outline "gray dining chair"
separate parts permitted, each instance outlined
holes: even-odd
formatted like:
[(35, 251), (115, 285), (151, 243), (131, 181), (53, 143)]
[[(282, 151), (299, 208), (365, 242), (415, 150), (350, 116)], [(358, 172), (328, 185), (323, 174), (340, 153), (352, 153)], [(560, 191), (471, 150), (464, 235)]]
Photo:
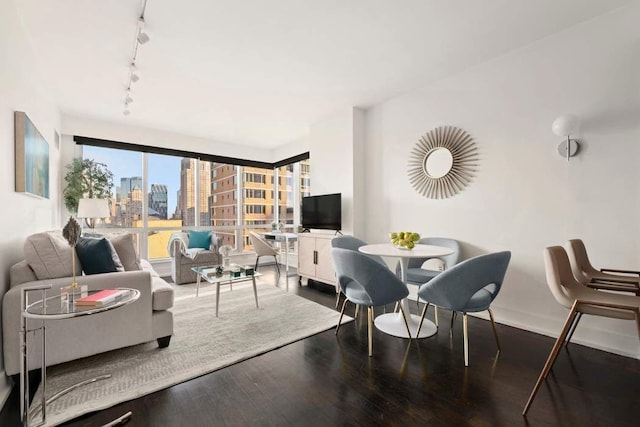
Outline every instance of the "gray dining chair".
[(623, 294), (597, 290), (586, 286), (575, 278), (565, 249), (559, 246), (544, 248), (544, 259), (547, 283), (552, 294), (559, 304), (570, 309), (569, 314), (561, 331), (550, 353), (523, 411), (523, 415), (526, 415), (542, 383), (547, 377), (564, 343), (569, 341), (579, 321), (582, 314), (594, 315), (619, 319), (635, 320), (640, 338), (640, 296)]
[[(373, 325), (374, 307), (399, 301), (408, 295), (408, 289), (400, 279), (384, 265), (362, 253), (348, 249), (338, 248), (332, 248), (331, 253), (336, 271), (339, 286), (345, 297), (336, 331), (337, 335), (347, 302), (367, 307), (368, 319), (368, 356), (373, 356)], [(405, 312), (401, 305), (401, 312), (411, 341), (411, 335)]]
[[(431, 280), (443, 271), (452, 267), (458, 263), (461, 251), (459, 242), (455, 239), (439, 237), (426, 237), (421, 239), (416, 243), (421, 244), (447, 247), (453, 251), (450, 255), (427, 258), (410, 258), (407, 271), (407, 284), (415, 285), (419, 286)], [(434, 270), (422, 268), (422, 265), (430, 259), (440, 259), (443, 263), (443, 270)], [(438, 311), (438, 307), (434, 306), (434, 311), (436, 326), (439, 326)], [(399, 277), (400, 274), (400, 265), (399, 261), (396, 267), (396, 272)], [(454, 317), (452, 313), (451, 324), (453, 325)]]
[(475, 257), (464, 261), (441, 273), (419, 288), (418, 295), (427, 302), (422, 312), (420, 323), (418, 330), (419, 331), (428, 308), (432, 304), (456, 312), (463, 312), (464, 357), (465, 366), (469, 366), (468, 342), (467, 313), (474, 312), (488, 311), (489, 313), (496, 342), (499, 352), (500, 346), (493, 315), (490, 306), (500, 291), (511, 256), (509, 250)]
[[(332, 239), (331, 244), (332, 248), (340, 248), (354, 251), (359, 252), (359, 248), (362, 246), (367, 245), (367, 243), (359, 239), (352, 236), (340, 236)], [(388, 267), (381, 257), (376, 255), (364, 254), (364, 255), (386, 267)], [(337, 309), (339, 302), (341, 290), (337, 288), (335, 308)], [(357, 310), (356, 312), (356, 318), (357, 316)]]

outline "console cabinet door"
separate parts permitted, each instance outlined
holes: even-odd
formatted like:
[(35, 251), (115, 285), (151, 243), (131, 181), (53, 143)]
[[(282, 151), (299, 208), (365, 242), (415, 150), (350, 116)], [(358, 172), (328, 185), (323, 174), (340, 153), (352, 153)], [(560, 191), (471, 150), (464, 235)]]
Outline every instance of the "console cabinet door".
[(300, 234), (298, 236), (298, 271), (299, 275), (307, 277), (316, 277), (316, 266), (314, 262), (314, 255), (316, 239), (308, 235)]
[(336, 277), (331, 254), (331, 239), (319, 238), (316, 241), (317, 260), (316, 271), (316, 275), (320, 281), (332, 284), (336, 284)]

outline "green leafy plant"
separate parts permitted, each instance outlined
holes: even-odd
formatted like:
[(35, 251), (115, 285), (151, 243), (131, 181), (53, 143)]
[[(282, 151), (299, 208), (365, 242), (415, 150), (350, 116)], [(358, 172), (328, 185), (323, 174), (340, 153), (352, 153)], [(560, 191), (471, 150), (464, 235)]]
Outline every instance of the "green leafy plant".
[(65, 206), (71, 213), (77, 213), (78, 203), (81, 198), (95, 198), (108, 199), (111, 195), (111, 190), (113, 186), (113, 173), (109, 170), (105, 164), (97, 162), (91, 159), (74, 159), (71, 164), (67, 165), (67, 172), (64, 179), (66, 184), (63, 193)]

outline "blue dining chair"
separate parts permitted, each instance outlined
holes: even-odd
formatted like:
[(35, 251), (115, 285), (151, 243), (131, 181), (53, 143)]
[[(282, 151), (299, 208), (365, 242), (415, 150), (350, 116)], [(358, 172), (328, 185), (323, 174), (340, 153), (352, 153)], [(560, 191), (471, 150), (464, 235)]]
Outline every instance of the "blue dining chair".
[[(332, 248), (331, 253), (336, 271), (339, 286), (345, 297), (336, 331), (337, 335), (347, 302), (351, 300), (352, 304), (367, 306), (368, 318), (368, 354), (371, 358), (373, 352), (372, 340), (373, 336), (373, 325), (374, 307), (399, 301), (408, 295), (408, 289), (400, 279), (386, 267), (363, 253), (343, 248)], [(401, 311), (411, 341), (411, 334), (404, 310), (401, 305)]]
[[(358, 249), (362, 246), (367, 245), (367, 243), (359, 239), (352, 236), (340, 236), (332, 239), (331, 244), (332, 248), (339, 248), (346, 249), (358, 252)], [(364, 255), (386, 267), (387, 266), (383, 259), (379, 256), (375, 255), (366, 254)], [(335, 308), (337, 309), (339, 302), (340, 295), (340, 291), (338, 288), (336, 295), (336, 301)], [(355, 316), (357, 317), (357, 308)]]
[(464, 353), (465, 366), (468, 366), (468, 342), (467, 313), (487, 310), (489, 313), (497, 346), (500, 352), (500, 346), (493, 316), (490, 305), (497, 296), (501, 288), (511, 255), (509, 251), (495, 253), (478, 256), (464, 261), (441, 273), (419, 288), (418, 295), (427, 302), (422, 312), (419, 331), (430, 303), (456, 312), (463, 312)]
[[(420, 244), (431, 245), (446, 247), (453, 251), (450, 255), (427, 258), (410, 258), (407, 271), (407, 284), (410, 284), (419, 286), (429, 281), (441, 273), (441, 271), (422, 268), (422, 266), (428, 259), (440, 259), (444, 264), (444, 271), (450, 268), (458, 263), (461, 251), (459, 242), (455, 239), (439, 237), (426, 237), (421, 239), (416, 243)], [(438, 318), (438, 306), (435, 306), (435, 322), (437, 327), (439, 325)], [(400, 263), (398, 262), (396, 269), (397, 276), (400, 276)], [(453, 325), (454, 315), (451, 317)]]

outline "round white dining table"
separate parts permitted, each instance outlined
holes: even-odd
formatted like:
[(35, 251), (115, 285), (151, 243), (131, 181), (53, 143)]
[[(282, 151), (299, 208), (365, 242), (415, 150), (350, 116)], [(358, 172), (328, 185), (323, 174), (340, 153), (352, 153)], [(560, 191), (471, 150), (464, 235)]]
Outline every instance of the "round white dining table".
[[(401, 267), (401, 279), (406, 286), (407, 282), (407, 271), (410, 258), (431, 258), (445, 256), (453, 253), (452, 249), (440, 246), (417, 244), (412, 250), (404, 249), (398, 249), (390, 243), (372, 244), (361, 246), (358, 251), (366, 254), (397, 258), (399, 259)], [(375, 326), (381, 331), (394, 336), (408, 338), (407, 329), (402, 318), (402, 312), (382, 314), (375, 318)], [(416, 334), (420, 319), (420, 316), (410, 314), (408, 298), (404, 298), (401, 302), (406, 313), (410, 331), (413, 338), (424, 338), (432, 336), (437, 332), (437, 328), (434, 323), (425, 318), (421, 329)]]

